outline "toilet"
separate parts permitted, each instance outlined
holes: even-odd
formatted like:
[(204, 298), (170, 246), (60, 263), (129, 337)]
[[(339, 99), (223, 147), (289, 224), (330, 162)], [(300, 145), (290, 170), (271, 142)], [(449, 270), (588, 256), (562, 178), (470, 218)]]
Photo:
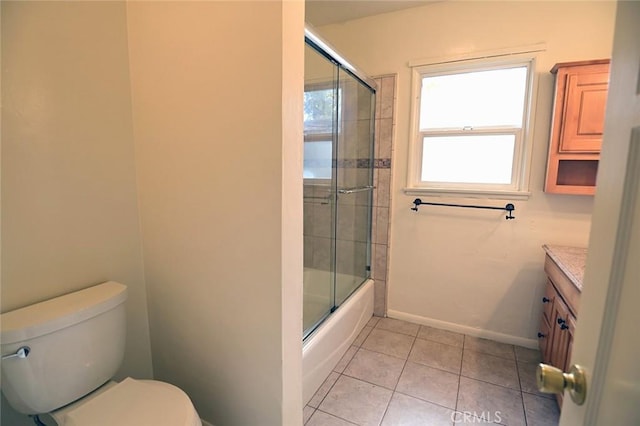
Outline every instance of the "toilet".
[(9, 312), (0, 315), (0, 340), (2, 392), (15, 410), (28, 415), (50, 415), (59, 426), (139, 426), (150, 425), (177, 426), (201, 426), (201, 421), (189, 397), (178, 387), (159, 381), (127, 378), (118, 383), (112, 380), (124, 357), (126, 327), (124, 303), (127, 297), (126, 285), (110, 281), (101, 284)]

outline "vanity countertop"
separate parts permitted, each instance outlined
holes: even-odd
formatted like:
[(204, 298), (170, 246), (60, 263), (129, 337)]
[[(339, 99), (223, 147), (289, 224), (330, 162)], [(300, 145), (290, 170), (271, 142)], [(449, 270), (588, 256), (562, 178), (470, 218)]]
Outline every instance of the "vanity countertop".
[(558, 266), (575, 286), (578, 290), (582, 291), (584, 273), (586, 262), (587, 248), (552, 245), (546, 244), (542, 246), (547, 254)]

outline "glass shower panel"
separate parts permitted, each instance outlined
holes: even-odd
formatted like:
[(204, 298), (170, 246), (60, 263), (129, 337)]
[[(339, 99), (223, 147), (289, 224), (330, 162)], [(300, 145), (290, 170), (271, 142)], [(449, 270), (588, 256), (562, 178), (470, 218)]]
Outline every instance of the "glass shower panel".
[(370, 276), (370, 239), (373, 186), (373, 137), (375, 104), (373, 91), (349, 73), (340, 68), (338, 75), (338, 83), (341, 107), (338, 116), (338, 134), (336, 172), (337, 187), (335, 269), (335, 303), (337, 307)]
[(304, 135), (304, 236), (303, 329), (305, 338), (332, 311), (335, 302), (334, 291), (335, 228), (333, 219), (335, 204), (335, 171), (334, 164), (336, 140), (338, 107), (337, 66), (319, 53), (312, 47), (305, 45)]

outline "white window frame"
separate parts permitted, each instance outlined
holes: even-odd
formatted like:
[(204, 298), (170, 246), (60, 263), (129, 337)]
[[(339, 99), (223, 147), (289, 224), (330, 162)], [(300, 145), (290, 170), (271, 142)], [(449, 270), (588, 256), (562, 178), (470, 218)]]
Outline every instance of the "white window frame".
[[(505, 54), (474, 59), (465, 58), (461, 59), (449, 58), (445, 61), (429, 62), (412, 66), (411, 142), (410, 143), (407, 186), (404, 190), (406, 194), (448, 196), (464, 196), (513, 199), (526, 199), (530, 196), (529, 187), (529, 178), (533, 144), (532, 136), (536, 79), (536, 51), (524, 53)], [(462, 71), (484, 71), (519, 66), (528, 66), (527, 82), (524, 104), (522, 128), (510, 128), (506, 127), (469, 129), (442, 129), (431, 131), (420, 131), (419, 125), (420, 117), (420, 101), (422, 81), (423, 77), (452, 74)], [(423, 137), (431, 135), (450, 135), (515, 134), (515, 142), (511, 184), (484, 184), (474, 183), (428, 182), (421, 180)]]
[[(336, 137), (336, 132), (340, 132), (340, 123), (338, 122), (338, 128), (329, 133), (312, 133), (303, 135), (303, 143), (312, 143), (318, 141), (326, 141), (328, 140), (335, 144), (334, 138)], [(320, 80), (316, 81), (306, 81), (304, 91), (336, 90), (335, 85), (335, 80)], [(332, 178), (317, 178), (303, 178), (303, 184), (310, 186), (321, 186), (323, 187), (331, 185)], [(342, 102), (341, 90), (339, 87), (337, 90), (338, 105), (336, 106), (340, 112), (340, 107), (339, 103)]]

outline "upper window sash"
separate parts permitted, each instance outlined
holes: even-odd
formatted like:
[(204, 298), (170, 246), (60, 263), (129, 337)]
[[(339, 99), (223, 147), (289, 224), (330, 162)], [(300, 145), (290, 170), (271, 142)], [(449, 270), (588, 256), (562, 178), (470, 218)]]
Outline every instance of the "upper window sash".
[(528, 64), (515, 64), (507, 66), (459, 70), (454, 70), (446, 74), (425, 72), (420, 74), (420, 109), (418, 126), (420, 130), (447, 128), (500, 127), (521, 127), (524, 117), (524, 100), (527, 82)]

